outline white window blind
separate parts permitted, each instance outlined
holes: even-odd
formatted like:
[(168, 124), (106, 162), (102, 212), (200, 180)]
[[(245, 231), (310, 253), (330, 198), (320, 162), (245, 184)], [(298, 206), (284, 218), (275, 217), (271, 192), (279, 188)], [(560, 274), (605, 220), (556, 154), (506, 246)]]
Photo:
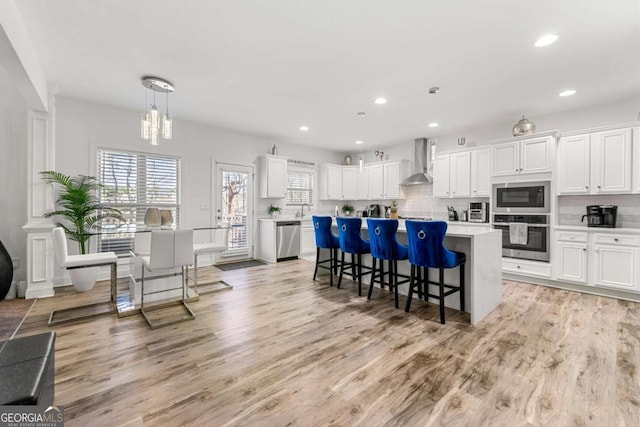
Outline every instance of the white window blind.
[(303, 162), (294, 160), (288, 160), (288, 174), (286, 200), (287, 205), (300, 205), (304, 204), (313, 205), (314, 180), (315, 172), (315, 164), (307, 162)]
[[(100, 201), (103, 205), (120, 209), (126, 220), (127, 229), (134, 231), (136, 226), (143, 224), (146, 211), (149, 207), (171, 210), (175, 224), (179, 224), (180, 216), (180, 159), (175, 157), (163, 156), (106, 149), (98, 149), (98, 180), (103, 186), (98, 196)], [(133, 235), (124, 233), (120, 235), (105, 234), (101, 236), (101, 250), (119, 253), (127, 252), (132, 249)], [(121, 225), (120, 221), (110, 220), (105, 220), (102, 227)]]

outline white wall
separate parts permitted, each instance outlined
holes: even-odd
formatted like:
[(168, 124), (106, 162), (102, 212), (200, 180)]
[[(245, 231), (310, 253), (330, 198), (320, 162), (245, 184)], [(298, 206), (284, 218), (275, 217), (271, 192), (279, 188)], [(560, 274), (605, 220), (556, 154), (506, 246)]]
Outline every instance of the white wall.
[[(169, 141), (161, 140), (160, 145), (155, 148), (139, 138), (139, 124), (140, 112), (121, 109), (58, 96), (56, 114), (56, 170), (70, 175), (83, 174), (95, 175), (95, 147), (119, 148), (124, 150), (181, 156), (182, 162), (182, 198), (181, 225), (193, 227), (209, 225), (215, 204), (212, 198), (212, 192), (215, 188), (215, 178), (212, 169), (213, 161), (247, 165), (254, 165), (261, 154), (269, 152), (273, 144), (277, 145), (279, 155), (320, 164), (324, 162), (338, 162), (342, 157), (339, 153), (271, 140), (265, 138), (187, 122), (174, 119), (174, 138)], [(256, 216), (266, 216), (266, 208), (275, 200), (257, 200), (255, 208)], [(321, 202), (311, 212), (329, 212), (333, 204)], [(255, 190), (260, 189), (256, 176)], [(207, 206), (208, 210), (200, 210), (201, 205)]]
[(19, 268), (16, 272), (15, 280), (26, 280), (26, 234), (22, 229), (27, 217), (27, 108), (22, 96), (0, 67), (0, 133), (0, 206), (0, 211), (2, 215), (0, 222), (0, 238), (12, 258), (19, 258)]

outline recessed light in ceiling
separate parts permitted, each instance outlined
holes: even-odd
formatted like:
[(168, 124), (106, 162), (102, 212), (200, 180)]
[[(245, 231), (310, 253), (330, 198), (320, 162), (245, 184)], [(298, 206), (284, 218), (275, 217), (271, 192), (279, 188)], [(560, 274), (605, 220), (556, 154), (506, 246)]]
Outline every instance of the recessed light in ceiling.
[(576, 92), (577, 91), (572, 89), (569, 89), (565, 90), (560, 93), (559, 94), (560, 97), (566, 97), (574, 95)]
[(439, 125), (438, 123), (434, 122), (430, 123), (427, 125), (431, 128), (438, 127)]
[(306, 126), (301, 126), (300, 125), (299, 130), (305, 132), (309, 130), (310, 129)]
[(381, 97), (374, 100), (375, 104), (382, 105), (387, 103), (387, 100), (384, 98)]
[(363, 144), (363, 141), (362, 140), (358, 140), (354, 142), (356, 143), (355, 144), (359, 145)]
[(538, 47), (544, 47), (550, 45), (554, 43), (558, 40), (558, 36), (554, 34), (548, 34), (541, 37), (535, 42), (535, 46)]

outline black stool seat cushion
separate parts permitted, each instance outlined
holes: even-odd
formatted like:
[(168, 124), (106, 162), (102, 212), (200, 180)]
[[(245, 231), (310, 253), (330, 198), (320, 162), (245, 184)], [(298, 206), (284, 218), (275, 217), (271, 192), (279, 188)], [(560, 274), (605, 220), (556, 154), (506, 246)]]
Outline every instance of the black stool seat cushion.
[(54, 397), (55, 365), (54, 361), (55, 341), (55, 332), (47, 332), (47, 333), (9, 340), (0, 342), (0, 405), (29, 405), (52, 406)]

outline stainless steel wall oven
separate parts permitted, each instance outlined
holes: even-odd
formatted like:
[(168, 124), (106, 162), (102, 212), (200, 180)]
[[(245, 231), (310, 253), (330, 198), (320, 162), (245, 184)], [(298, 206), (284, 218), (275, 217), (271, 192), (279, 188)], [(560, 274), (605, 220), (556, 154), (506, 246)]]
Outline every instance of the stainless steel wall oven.
[[(550, 262), (550, 236), (549, 215), (545, 215), (495, 214), (493, 228), (502, 231), (502, 256), (523, 259)], [(520, 237), (516, 234), (520, 232)]]

